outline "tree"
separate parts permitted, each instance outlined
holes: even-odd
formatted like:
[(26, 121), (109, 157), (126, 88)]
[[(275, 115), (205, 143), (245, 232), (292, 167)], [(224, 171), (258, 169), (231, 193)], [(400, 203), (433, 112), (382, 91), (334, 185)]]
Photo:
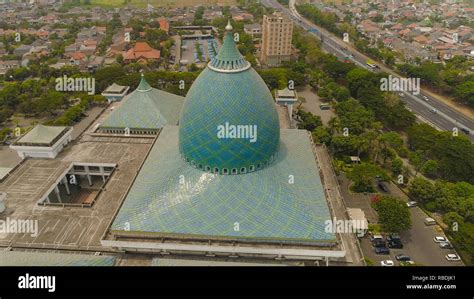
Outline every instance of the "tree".
[(470, 81), (457, 85), (455, 88), (455, 95), (461, 100), (467, 102), (470, 106), (474, 106), (474, 81)]
[(402, 160), (398, 158), (392, 161), (392, 172), (396, 175), (398, 175), (402, 173), (403, 167), (402, 169), (403, 164)]
[(331, 141), (331, 135), (328, 128), (327, 128), (323, 126), (319, 126), (312, 132), (312, 136), (315, 142), (320, 143), (329, 144)]
[(374, 121), (374, 117), (372, 112), (364, 108), (357, 100), (350, 99), (339, 103), (334, 107), (340, 119), (341, 127), (349, 129), (349, 134), (355, 134), (357, 135), (363, 133), (366, 129), (370, 127)]
[(382, 180), (387, 180), (388, 178), (387, 174), (383, 170), (377, 166), (373, 164), (367, 163), (360, 163), (362, 164), (355, 165), (350, 173), (348, 173), (348, 177), (354, 182), (353, 191), (358, 192), (373, 192), (374, 190), (373, 185), (377, 176), (380, 176)]
[(302, 121), (298, 124), (298, 127), (301, 128), (305, 129), (311, 132), (312, 131), (318, 127), (322, 126), (322, 122), (320, 117), (312, 114), (313, 113), (302, 111), (304, 110), (298, 110), (297, 114), (300, 116)]
[(378, 218), (383, 230), (390, 233), (399, 233), (403, 231), (407, 230), (411, 228), (411, 216), (410, 212), (408, 208), (404, 202), (396, 198), (388, 196), (384, 196), (378, 201), (373, 205), (378, 214)]
[(443, 215), (443, 222), (447, 224), (451, 230), (453, 230), (453, 226), (458, 226), (464, 223), (464, 218), (455, 212), (449, 212)]
[(427, 157), (424, 151), (420, 150), (415, 151), (417, 152), (413, 152), (409, 154), (409, 159), (411, 163), (415, 168), (415, 178), (419, 172), (422, 168), (426, 161)]
[(437, 176), (437, 174), (439, 166), (437, 161), (433, 160), (429, 160), (425, 162), (421, 169), (421, 171), (425, 176), (433, 178)]
[(410, 183), (408, 187), (409, 194), (410, 198), (426, 203), (430, 202), (436, 199), (437, 193), (435, 186), (432, 183), (425, 179), (420, 177), (415, 177)]

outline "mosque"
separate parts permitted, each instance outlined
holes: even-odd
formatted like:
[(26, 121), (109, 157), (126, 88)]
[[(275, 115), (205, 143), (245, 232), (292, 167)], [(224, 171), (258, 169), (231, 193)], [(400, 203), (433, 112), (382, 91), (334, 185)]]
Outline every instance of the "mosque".
[[(194, 82), (184, 100), (178, 120), (176, 112), (169, 109), (168, 96), (150, 87), (143, 76), (136, 92), (142, 98), (150, 92), (149, 106), (141, 119), (132, 118), (136, 131), (144, 123), (153, 125), (159, 135), (139, 171), (102, 242), (103, 246), (134, 252), (145, 252), (201, 254), (208, 256), (252, 256), (276, 258), (343, 258), (346, 252), (337, 246), (338, 241), (334, 233), (325, 231), (325, 221), (332, 219), (314, 153), (310, 134), (306, 130), (280, 129), (278, 113), (270, 91), (263, 80), (239, 52), (233, 38), (230, 22), (226, 27), (224, 42), (217, 56), (211, 61)], [(128, 106), (122, 106), (122, 111), (117, 110), (109, 118), (116, 119), (117, 115), (136, 114), (124, 111)], [(121, 131), (126, 123), (112, 126)]]
[[(299, 263), (303, 261), (350, 264), (358, 262), (351, 247), (352, 240), (327, 228), (327, 222), (344, 216), (345, 207), (330, 195), (329, 186), (336, 186), (321, 174), (328, 174), (328, 161), (317, 152), (322, 149), (314, 145), (310, 134), (307, 130), (290, 129), (287, 110), (276, 103), (264, 81), (239, 52), (233, 38), (232, 27), (229, 22), (220, 51), (195, 80), (184, 98), (152, 87), (142, 75), (138, 88), (126, 95), (127, 87), (114, 85), (107, 90), (112, 103), (83, 131), (75, 138), (70, 127), (38, 127), (20, 138), (14, 146), (25, 156), (17, 166), (7, 170), (0, 180), (0, 220), (37, 222), (38, 232), (0, 233), (0, 247), (11, 248), (12, 252), (0, 251), (0, 265), (105, 265), (134, 263), (136, 255), (157, 261), (148, 265), (181, 264), (187, 258), (207, 264), (226, 262), (233, 257), (265, 264)], [(37, 247), (33, 254), (27, 251)], [(59, 250), (61, 254), (47, 252)]]

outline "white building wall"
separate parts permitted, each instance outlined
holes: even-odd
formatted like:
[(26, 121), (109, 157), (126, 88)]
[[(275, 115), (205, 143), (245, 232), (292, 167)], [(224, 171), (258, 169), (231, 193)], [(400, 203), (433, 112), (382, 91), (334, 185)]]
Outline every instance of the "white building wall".
[(62, 150), (72, 139), (71, 134), (73, 129), (71, 129), (63, 135), (54, 145), (50, 147), (38, 146), (30, 146), (12, 145), (9, 147), (16, 151), (20, 158), (25, 158), (29, 157), (38, 158), (49, 158), (54, 159)]

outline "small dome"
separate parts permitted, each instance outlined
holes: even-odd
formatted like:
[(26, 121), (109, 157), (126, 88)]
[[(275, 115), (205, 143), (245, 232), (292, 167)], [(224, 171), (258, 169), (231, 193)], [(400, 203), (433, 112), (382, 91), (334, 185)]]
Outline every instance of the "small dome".
[(278, 149), (280, 135), (279, 120), (275, 105), (271, 93), (263, 80), (258, 74), (242, 56), (234, 43), (232, 33), (228, 30), (224, 39), (224, 43), (218, 54), (201, 73), (191, 87), (186, 97), (180, 120), (179, 141), (179, 147), (183, 158), (197, 168), (214, 173), (227, 174), (238, 174), (255, 171), (262, 168), (272, 161)]

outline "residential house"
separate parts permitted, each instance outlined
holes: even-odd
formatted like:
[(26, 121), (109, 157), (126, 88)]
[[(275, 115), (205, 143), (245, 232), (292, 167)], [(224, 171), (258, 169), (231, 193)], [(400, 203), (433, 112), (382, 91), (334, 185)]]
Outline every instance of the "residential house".
[(27, 45), (20, 45), (20, 46), (13, 50), (13, 54), (19, 57), (22, 57), (24, 54), (29, 53), (32, 47), (33, 46)]
[(0, 59), (0, 75), (5, 75), (7, 71), (11, 69), (15, 69), (20, 67), (20, 62), (16, 60), (11, 60), (1, 61)]
[(146, 63), (150, 61), (155, 61), (160, 59), (160, 51), (155, 49), (151, 48), (147, 42), (137, 42), (134, 47), (125, 52), (123, 56), (126, 63), (133, 62)]

